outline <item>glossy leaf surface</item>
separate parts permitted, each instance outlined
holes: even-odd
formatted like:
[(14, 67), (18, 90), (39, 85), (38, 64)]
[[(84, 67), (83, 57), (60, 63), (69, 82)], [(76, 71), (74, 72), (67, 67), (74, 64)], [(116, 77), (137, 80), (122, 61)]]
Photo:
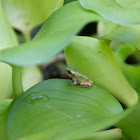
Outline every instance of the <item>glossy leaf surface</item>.
[(140, 24), (140, 19), (138, 15), (140, 14), (140, 8), (135, 8), (131, 9), (123, 7), (120, 5), (114, 0), (79, 0), (82, 6), (85, 8), (96, 12), (103, 16), (105, 18), (119, 24), (126, 25), (130, 25), (134, 24), (132, 25)]
[[(17, 45), (17, 42), (16, 37), (5, 16), (5, 13), (4, 13), (1, 0), (0, 1), (0, 50), (2, 50), (13, 47), (13, 46)], [(0, 63), (0, 100), (9, 98), (12, 93), (12, 70), (10, 66), (8, 64)]]
[[(126, 64), (126, 60), (129, 56), (133, 54), (134, 56), (139, 58), (139, 53), (137, 54), (138, 50), (139, 51), (134, 45), (139, 45), (138, 39), (139, 32), (138, 34), (139, 30), (140, 29), (136, 30), (131, 30), (134, 28), (129, 28), (127, 27), (125, 31), (123, 32), (123, 30), (120, 32), (119, 31), (115, 33), (119, 33), (118, 34), (118, 37), (117, 34), (113, 35), (113, 33), (109, 34), (109, 36), (107, 35), (108, 38), (112, 37), (112, 39), (115, 38), (115, 40), (120, 38), (121, 40), (121, 37), (124, 38), (124, 42), (130, 42), (132, 43), (122, 45), (116, 50), (116, 54), (118, 58), (118, 59), (121, 64), (123, 68), (123, 71), (126, 77), (131, 84), (136, 90), (139, 94), (140, 92), (140, 87), (139, 89), (140, 82), (140, 78), (139, 74), (140, 72), (140, 68), (139, 64)], [(135, 140), (139, 140), (140, 136), (139, 133), (140, 127), (140, 123), (139, 119), (140, 115), (140, 103), (137, 104), (137, 105), (132, 108), (130, 108), (131, 112), (123, 119), (117, 124), (117, 127), (121, 128), (124, 133), (129, 137), (127, 138), (126, 139), (126, 140), (130, 139)], [(130, 31), (130, 34), (127, 33), (129, 32), (125, 32), (126, 31)], [(124, 26), (122, 29), (125, 29)], [(132, 45), (129, 45), (131, 44), (134, 44)], [(135, 38), (136, 36), (137, 38)], [(118, 41), (120, 41), (119, 39)], [(131, 59), (132, 61), (132, 58)]]
[(127, 26), (129, 27), (125, 26), (123, 26), (119, 27), (119, 28), (104, 36), (102, 37), (106, 39), (113, 40), (126, 43), (131, 44), (139, 48), (140, 50), (140, 40), (139, 42), (140, 34), (140, 26)]
[(113, 22), (106, 20), (98, 22), (97, 31), (98, 36), (101, 37), (104, 35), (109, 33), (117, 28), (117, 24), (114, 24)]
[(115, 0), (117, 3), (123, 7), (128, 8), (140, 8), (140, 1), (138, 0)]
[(86, 88), (82, 88), (68, 85), (68, 80), (59, 80), (55, 79), (53, 80), (48, 80), (41, 83), (35, 86), (23, 94), (20, 98), (16, 100), (9, 114), (8, 119), (8, 132), (9, 140), (13, 140), (21, 138), (21, 139), (32, 140), (33, 138), (37, 138), (43, 140), (47, 139), (56, 140), (68, 140), (82, 138), (93, 135), (93, 132), (103, 129), (112, 124), (116, 122), (117, 116), (123, 112), (122, 108), (118, 101), (108, 93), (102, 89), (96, 86), (92, 85), (92, 87)]
[(140, 138), (140, 132), (139, 134), (140, 126), (140, 119), (139, 121), (140, 115), (140, 103), (139, 103), (133, 108), (131, 109), (134, 111), (130, 111), (132, 112), (128, 115), (117, 124), (117, 127), (121, 128), (132, 140), (139, 140)]
[[(107, 140), (122, 140), (122, 133), (120, 129), (113, 129), (111, 130), (110, 130), (98, 132), (93, 133), (91, 137), (86, 138), (82, 139), (77, 139), (80, 140), (104, 140), (102, 139)], [(39, 140), (41, 139), (41, 140), (46, 140), (42, 138), (42, 139), (41, 138), (41, 134), (35, 134), (37, 135), (29, 136), (25, 137), (18, 140), (34, 140), (34, 138), (38, 139)]]
[(79, 139), (82, 140), (123, 140), (122, 133), (120, 129), (116, 128), (117, 129), (113, 129), (99, 132), (94, 133), (92, 137), (91, 138)]
[(23, 87), (24, 91), (25, 91), (33, 86), (38, 83), (42, 81), (43, 79), (43, 75), (38, 67), (34, 66), (30, 66), (26, 67), (23, 67), (22, 70), (22, 79)]
[(82, 8), (78, 2), (74, 2), (67, 5), (60, 9), (48, 19), (42, 28), (36, 36), (33, 41), (24, 44), (12, 49), (5, 50), (0, 52), (0, 60), (7, 63), (17, 65), (24, 66), (22, 65), (40, 64), (50, 60), (52, 58), (62, 50), (72, 39), (75, 34), (79, 32), (82, 27), (86, 24), (92, 21), (96, 21), (100, 18), (99, 17), (98, 15), (93, 13), (94, 12), (87, 11)]
[(9, 20), (12, 26), (18, 30), (20, 30), (22, 32), (30, 31), (37, 26), (43, 23), (52, 13), (63, 5), (63, 1), (65, 0), (39, 0), (41, 1), (35, 0), (4, 0), (4, 4), (6, 13)]
[(0, 101), (0, 136), (1, 140), (8, 140), (7, 131), (7, 118), (10, 105), (10, 103), (13, 101), (9, 99), (10, 100), (6, 100)]
[(78, 1), (76, 0), (64, 0), (64, 4), (67, 4), (74, 1)]
[(121, 67), (117, 61), (113, 53), (113, 50), (108, 46), (104, 43), (96, 39), (88, 37), (75, 37), (75, 38), (69, 46), (65, 49), (66, 60), (69, 66), (73, 66), (80, 70), (80, 71), (91, 79), (92, 79), (93, 83), (105, 89), (123, 103), (128, 106), (131, 106), (137, 103), (138, 99), (138, 96), (136, 92), (131, 86), (128, 82), (123, 74)]
[[(139, 94), (140, 92), (140, 73), (139, 75), (140, 71), (140, 65), (138, 64), (126, 64), (126, 62), (125, 62), (128, 57), (133, 54), (134, 55), (133, 57), (138, 57), (135, 55), (140, 55), (135, 53), (139, 52), (140, 51), (133, 46), (131, 45), (126, 44), (128, 45), (123, 45), (121, 46), (117, 49), (116, 54), (118, 58), (119, 59), (121, 64), (122, 64), (124, 73), (128, 80), (131, 84), (136, 90)], [(134, 58), (132, 58), (133, 61)]]

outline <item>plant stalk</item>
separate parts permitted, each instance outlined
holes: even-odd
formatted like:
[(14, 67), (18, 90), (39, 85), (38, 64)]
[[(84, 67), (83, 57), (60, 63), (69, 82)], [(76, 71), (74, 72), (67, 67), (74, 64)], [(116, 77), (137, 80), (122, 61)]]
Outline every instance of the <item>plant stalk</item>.
[(24, 42), (27, 42), (31, 40), (31, 33), (30, 35), (31, 31), (29, 30), (24, 31), (22, 32), (24, 40)]
[(22, 80), (22, 76), (21, 67), (16, 66), (12, 66), (12, 79), (13, 89), (14, 99), (17, 99), (23, 92)]

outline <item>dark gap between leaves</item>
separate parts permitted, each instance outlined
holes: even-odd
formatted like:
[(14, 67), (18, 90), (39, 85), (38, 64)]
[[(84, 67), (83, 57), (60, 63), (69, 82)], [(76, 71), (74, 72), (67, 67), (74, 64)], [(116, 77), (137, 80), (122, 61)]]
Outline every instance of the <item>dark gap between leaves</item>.
[(89, 36), (93, 35), (97, 33), (97, 23), (93, 22), (88, 24), (77, 34), (80, 36)]
[(43, 24), (40, 25), (34, 28), (31, 32), (31, 38), (32, 40), (41, 28)]
[(20, 44), (24, 43), (24, 39), (21, 31), (20, 31), (16, 29), (14, 29), (15, 32), (18, 40)]
[(140, 50), (136, 48), (136, 49), (130, 56), (129, 55), (125, 61), (126, 64), (135, 65), (136, 65), (140, 64)]
[(134, 65), (132, 64), (136, 65), (134, 64), (140, 64), (140, 60), (139, 60), (134, 56), (136, 55), (131, 54), (133, 55), (131, 55), (126, 59), (125, 63), (127, 64)]

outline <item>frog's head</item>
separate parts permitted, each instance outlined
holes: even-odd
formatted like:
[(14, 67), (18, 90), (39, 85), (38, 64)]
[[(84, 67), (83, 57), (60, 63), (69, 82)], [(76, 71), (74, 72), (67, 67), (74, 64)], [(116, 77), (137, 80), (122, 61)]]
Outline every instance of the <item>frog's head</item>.
[(73, 66), (69, 67), (67, 67), (66, 70), (66, 74), (71, 77), (73, 77), (77, 71), (77, 69)]

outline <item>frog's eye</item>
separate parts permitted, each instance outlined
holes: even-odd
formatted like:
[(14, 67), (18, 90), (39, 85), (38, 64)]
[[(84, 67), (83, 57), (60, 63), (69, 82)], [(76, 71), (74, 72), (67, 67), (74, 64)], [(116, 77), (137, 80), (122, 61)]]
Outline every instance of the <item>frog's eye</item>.
[(68, 70), (68, 74), (71, 74), (71, 71)]

